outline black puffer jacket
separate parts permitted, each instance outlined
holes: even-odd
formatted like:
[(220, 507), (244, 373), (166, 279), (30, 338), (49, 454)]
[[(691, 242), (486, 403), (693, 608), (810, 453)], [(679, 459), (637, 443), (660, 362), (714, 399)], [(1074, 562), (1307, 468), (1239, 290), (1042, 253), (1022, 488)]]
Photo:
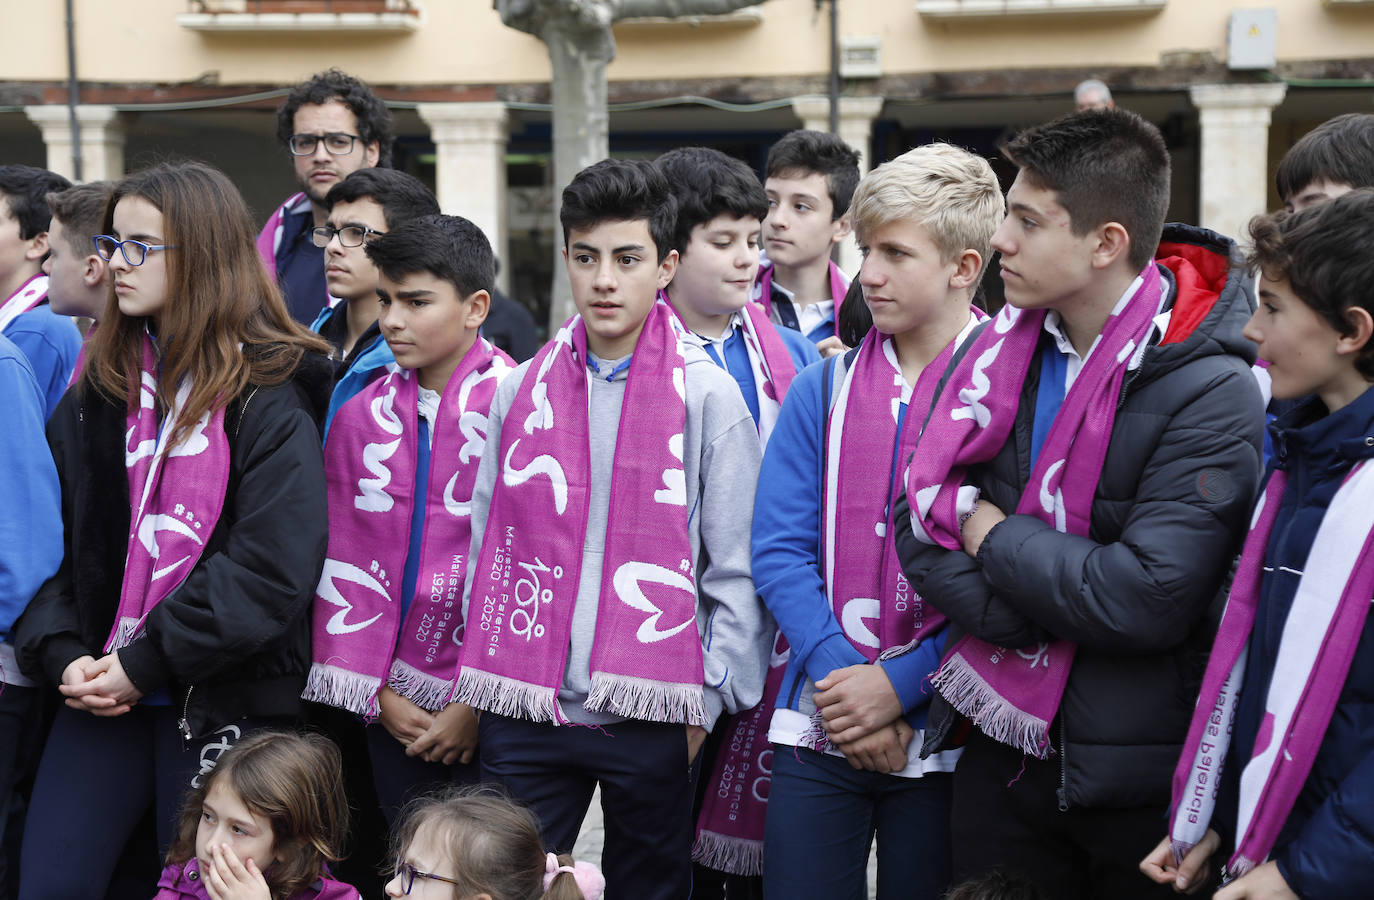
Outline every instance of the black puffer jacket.
[[(309, 609), (327, 548), (327, 515), (319, 423), (328, 401), (332, 368), (324, 357), (308, 353), (291, 380), (277, 387), (251, 387), (228, 405), (224, 423), (229, 436), (231, 466), (224, 509), (200, 560), (187, 579), (148, 615), (145, 633), (118, 653), (127, 676), (143, 694), (167, 688), (187, 736), (201, 736), (245, 715), (296, 715), (310, 660)], [(99, 659), (118, 607), (130, 521), (130, 503), (123, 455), (126, 408), (87, 388), (69, 390), (48, 423), (48, 437), (61, 479), (66, 552), (59, 571), (43, 585), (15, 627), (15, 643), (21, 669), (55, 686), (69, 663), (87, 653)]]
[[(966, 631), (999, 646), (1028, 647), (1054, 636), (1079, 644), (1052, 736), (1063, 769), (1061, 803), (1091, 807), (1167, 806), (1171, 776), (1186, 733), (1220, 609), (1220, 589), (1244, 534), (1259, 475), (1264, 412), (1251, 366), (1256, 349), (1240, 332), (1252, 310), (1247, 277), (1229, 262), (1234, 243), (1202, 228), (1167, 225), (1159, 256), (1173, 300), (1169, 329), (1127, 376), (1092, 509), (1089, 537), (1059, 533), (1036, 517), (1012, 514), (989, 533), (976, 559), (915, 541), (904, 496), (896, 513), (898, 552), (914, 589), (952, 619), (951, 643)], [(1030, 442), (1040, 367), (1030, 366), (1011, 437), (993, 460), (970, 471), (969, 479), (1003, 512), (1014, 510), (1029, 478)], [(959, 716), (938, 697), (926, 733), (926, 752), (949, 745)]]

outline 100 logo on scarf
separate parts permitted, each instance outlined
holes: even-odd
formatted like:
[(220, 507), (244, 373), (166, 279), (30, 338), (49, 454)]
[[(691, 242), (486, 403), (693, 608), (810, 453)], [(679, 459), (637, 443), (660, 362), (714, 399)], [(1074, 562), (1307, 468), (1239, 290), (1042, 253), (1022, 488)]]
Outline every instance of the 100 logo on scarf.
[[(528, 641), (545, 636), (546, 626), (539, 622), (540, 606), (553, 602), (553, 589), (544, 585), (543, 579), (546, 574), (556, 581), (563, 577), (564, 571), (561, 566), (548, 567), (537, 555), (532, 563), (521, 561), (516, 564), (525, 572), (526, 577), (518, 578), (513, 591), (501, 590), (498, 597), (494, 591), (485, 596), (479, 627), (491, 636), (487, 652), (489, 657), (497, 654), (504, 625), (508, 622), (512, 633)], [(488, 577), (493, 582), (500, 582), (501, 588), (509, 590), (513, 561), (511, 550), (515, 540), (515, 526), (506, 526), (503, 545), (496, 550)], [(513, 594), (515, 605), (506, 613)]]

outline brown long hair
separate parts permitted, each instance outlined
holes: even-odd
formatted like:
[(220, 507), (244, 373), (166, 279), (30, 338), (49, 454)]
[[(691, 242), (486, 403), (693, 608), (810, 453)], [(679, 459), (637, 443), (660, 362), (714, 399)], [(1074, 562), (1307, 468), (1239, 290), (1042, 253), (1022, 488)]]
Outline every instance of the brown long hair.
[(169, 865), (182, 865), (195, 855), (197, 832), (205, 797), (216, 780), (223, 778), (250, 811), (271, 821), (275, 862), (260, 865), (274, 900), (285, 900), (322, 877), (325, 863), (340, 861), (342, 842), (348, 827), (348, 805), (339, 774), (342, 757), (333, 742), (321, 735), (262, 730), (243, 738), (225, 753), (186, 798), (177, 835), (166, 857)]
[[(112, 230), (114, 209), (120, 198), (134, 196), (147, 200), (164, 215), (165, 241), (178, 247), (167, 251), (167, 300), (159, 317), (162, 362), (157, 393), (164, 409), (169, 409), (180, 381), (188, 377), (192, 386), (186, 407), (169, 436), (173, 444), (205, 413), (224, 406), (251, 384), (273, 386), (288, 380), (306, 350), (328, 353), (327, 343), (292, 320), (276, 285), (266, 271), (256, 249), (253, 221), (243, 198), (225, 174), (199, 161), (159, 165), (124, 177), (114, 187), (104, 213), (102, 231)], [(121, 315), (111, 282), (105, 311), (90, 343), (82, 380), (113, 400), (128, 401), (140, 378), (144, 318)]]
[[(393, 856), (399, 860), (422, 828), (438, 828), (436, 844), (447, 849), (445, 861), (453, 870), (439, 873), (452, 876), (460, 882), (454, 889), (454, 899), (486, 893), (495, 900), (586, 900), (572, 874), (562, 872), (553, 879), (546, 893), (543, 886), (546, 858), (535, 816), (493, 786), (448, 788), (434, 795), (419, 798), (407, 806), (393, 841)], [(572, 856), (559, 856), (559, 865), (573, 865)]]

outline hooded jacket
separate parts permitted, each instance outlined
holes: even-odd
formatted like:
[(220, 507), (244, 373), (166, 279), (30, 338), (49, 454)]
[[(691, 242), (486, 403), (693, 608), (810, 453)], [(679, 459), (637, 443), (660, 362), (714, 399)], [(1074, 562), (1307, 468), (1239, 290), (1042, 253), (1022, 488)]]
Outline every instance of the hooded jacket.
[[(1155, 334), (1138, 367), (1127, 373), (1091, 512), (1089, 537), (1061, 533), (1034, 516), (1011, 514), (989, 532), (976, 558), (916, 541), (905, 495), (896, 510), (898, 552), (913, 588), (951, 619), (950, 647), (966, 631), (1000, 647), (1025, 648), (1056, 637), (1079, 645), (1051, 734), (1061, 776), (1060, 807), (1167, 807), (1170, 785), (1222, 607), (1221, 588), (1244, 534), (1259, 478), (1264, 411), (1251, 369), (1257, 348), (1240, 333), (1252, 310), (1248, 278), (1234, 257), (1234, 242), (1196, 226), (1167, 225), (1156, 257), (1168, 291), (1168, 326)], [(1004, 513), (1014, 510), (1030, 475), (1031, 439), (1040, 368), (1033, 363), (1025, 380), (1012, 434), (993, 460), (970, 469), (967, 480)], [(960, 716), (939, 696), (929, 714), (924, 753), (952, 745)]]
[[(243, 716), (296, 716), (310, 661), (309, 609), (327, 548), (327, 515), (319, 423), (328, 400), (332, 366), (322, 356), (307, 353), (290, 379), (277, 387), (250, 386), (227, 406), (225, 419), (230, 451), (230, 471), (223, 511), (197, 565), (182, 583), (149, 613), (144, 634), (117, 652), (128, 677), (145, 696), (167, 688), (184, 738), (204, 735)], [(19, 666), (32, 677), (57, 685), (67, 664), (86, 654), (100, 658), (119, 603), (130, 524), (130, 503), (124, 458), (125, 404), (112, 401), (83, 381), (64, 396), (48, 425), (48, 438), (61, 484), (65, 553), (57, 573), (45, 582), (14, 629)]]

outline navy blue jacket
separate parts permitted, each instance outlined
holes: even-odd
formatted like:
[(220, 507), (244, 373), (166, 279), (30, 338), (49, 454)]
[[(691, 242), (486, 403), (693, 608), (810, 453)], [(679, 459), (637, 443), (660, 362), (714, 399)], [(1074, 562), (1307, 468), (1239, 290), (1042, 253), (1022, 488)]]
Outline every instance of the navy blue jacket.
[[(1253, 749), (1285, 622), (1314, 539), (1333, 495), (1356, 462), (1374, 459), (1374, 388), (1330, 416), (1320, 400), (1312, 397), (1278, 418), (1270, 427), (1274, 449), (1273, 467), (1285, 470), (1289, 478), (1266, 550), (1257, 613), (1218, 813), (1221, 820), (1234, 822), (1238, 778)], [(1314, 765), (1271, 853), (1292, 890), (1304, 898), (1368, 898), (1374, 869), (1374, 620), (1369, 618)], [(1222, 827), (1224, 841), (1234, 838), (1234, 828)], [(1350, 534), (1347, 539), (1363, 541), (1366, 536)]]

